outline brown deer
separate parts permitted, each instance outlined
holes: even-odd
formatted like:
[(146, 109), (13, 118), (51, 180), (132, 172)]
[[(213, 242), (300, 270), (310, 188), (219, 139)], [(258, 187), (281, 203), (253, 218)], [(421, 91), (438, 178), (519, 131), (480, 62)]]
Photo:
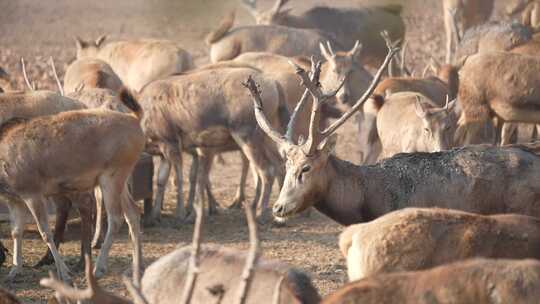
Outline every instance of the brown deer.
[(69, 65), (64, 76), (64, 91), (66, 95), (74, 92), (82, 85), (86, 88), (104, 88), (116, 91), (122, 88), (122, 82), (109, 65), (104, 61), (94, 58), (84, 58), (76, 60)]
[[(291, 216), (312, 206), (339, 223), (345, 225), (369, 221), (394, 210), (412, 206), (453, 208), (483, 214), (510, 212), (538, 216), (540, 211), (537, 207), (535, 193), (540, 193), (540, 186), (535, 182), (540, 176), (536, 167), (540, 165), (539, 144), (523, 146), (510, 146), (502, 148), (480, 145), (436, 153), (422, 153), (400, 154), (372, 166), (356, 166), (333, 155), (336, 137), (333, 133), (362, 106), (372, 93), (386, 66), (398, 49), (391, 47), (385, 63), (377, 73), (369, 89), (347, 113), (324, 130), (320, 130), (318, 105), (329, 97), (321, 91), (316, 82), (311, 81), (303, 69), (298, 69), (298, 73), (314, 98), (309, 137), (298, 144), (282, 136), (268, 124), (256, 102), (255, 109), (257, 120), (262, 129), (277, 144), (279, 149), (286, 152), (286, 171), (285, 180), (278, 198), (273, 207), (274, 216), (283, 218)], [(514, 159), (510, 162), (501, 162), (500, 159)]]
[(8, 291), (0, 287), (0, 304), (20, 304), (21, 302), (12, 294)]
[[(536, 109), (536, 100), (540, 100), (540, 95), (534, 90), (529, 89), (540, 85), (540, 80), (535, 70), (540, 67), (540, 58), (505, 52), (494, 52), (474, 55), (468, 58), (460, 71), (460, 83), (458, 97), (462, 111), (459, 121), (459, 126), (456, 132), (456, 138), (468, 143), (468, 138), (478, 133), (478, 126), (496, 116), (503, 122), (520, 122), (537, 124), (540, 120), (540, 113)], [(482, 77), (478, 76), (478, 71), (482, 71)], [(508, 137), (503, 134), (502, 138)]]
[(230, 12), (222, 21), (218, 28), (207, 35), (206, 42), (209, 46), (210, 60), (214, 63), (220, 61), (230, 60), (245, 52), (269, 52), (289, 57), (300, 56), (315, 56), (320, 59), (319, 42), (330, 41), (340, 49), (342, 48), (331, 35), (316, 30), (291, 28), (282, 26), (267, 25), (245, 26), (239, 27), (231, 30), (234, 24), (235, 14)]
[(540, 258), (540, 221), (533, 217), (511, 214), (485, 216), (454, 210), (434, 208), (407, 208), (389, 213), (373, 221), (349, 226), (341, 234), (339, 240), (340, 250), (346, 259), (350, 282), (379, 273), (422, 270), (449, 263), (474, 257), (524, 259), (522, 258)]
[(297, 16), (290, 13), (291, 9), (284, 8), (289, 0), (277, 0), (271, 9), (264, 11), (257, 11), (256, 1), (245, 0), (241, 1), (259, 25), (277, 25), (305, 29), (315, 29), (332, 34), (345, 50), (353, 48), (355, 41), (359, 41), (364, 47), (360, 62), (375, 68), (384, 61), (385, 41), (377, 34), (383, 31), (387, 31), (392, 41), (403, 40), (405, 35), (405, 24), (401, 16), (402, 5), (366, 6), (341, 8), (322, 6), (316, 6)]
[(383, 105), (377, 115), (377, 131), (382, 147), (382, 158), (387, 158), (399, 153), (424, 152), (437, 152), (450, 149), (452, 147), (454, 126), (456, 121), (453, 111), (456, 101), (448, 102), (444, 107), (440, 107), (433, 101), (421, 94), (410, 92), (401, 92), (390, 95), (386, 98)]
[[(182, 150), (205, 158), (222, 151), (240, 150), (248, 158), (254, 173), (257, 177), (256, 184), (260, 191), (255, 198), (254, 205), (259, 207), (263, 221), (269, 214), (267, 207), (272, 183), (281, 166), (278, 152), (270, 141), (263, 136), (260, 129), (256, 128), (255, 118), (250, 108), (251, 101), (241, 88), (241, 83), (250, 74), (260, 80), (263, 87), (269, 95), (265, 100), (265, 111), (271, 118), (274, 126), (279, 127), (285, 125), (288, 120), (288, 113), (282, 90), (278, 83), (258, 70), (244, 66), (240, 67), (209, 68), (156, 81), (145, 87), (141, 94), (141, 102), (146, 114), (143, 124), (147, 138), (156, 144), (163, 158), (158, 173), (158, 185), (152, 217), (155, 221), (159, 217), (165, 189), (171, 166), (174, 166), (178, 180), (176, 217), (180, 220), (184, 215), (182, 191)], [(201, 162), (199, 169), (195, 171), (202, 180), (200, 184), (207, 185), (208, 169), (201, 165), (207, 162)], [(190, 179), (193, 183), (196, 177), (193, 170)], [(199, 191), (203, 191), (207, 187), (200, 187)], [(190, 194), (189, 203), (194, 198)], [(204, 193), (199, 192), (200, 196), (204, 198)]]
[[(0, 172), (0, 201), (11, 205), (16, 225), (21, 226), (20, 216), (26, 207), (30, 209), (43, 239), (51, 250), (60, 278), (69, 279), (68, 270), (51, 238), (45, 206), (45, 199), (52, 195), (66, 194), (89, 191), (98, 185), (103, 189), (109, 223), (107, 235), (98, 258), (96, 272), (99, 276), (106, 271), (108, 253), (112, 244), (112, 239), (120, 227), (122, 213), (126, 216), (134, 246), (133, 265), (134, 279), (136, 283), (140, 281), (140, 264), (141, 253), (138, 211), (125, 187), (126, 181), (144, 147), (145, 140), (140, 124), (142, 110), (135, 99), (127, 91), (122, 91), (120, 100), (135, 113), (126, 114), (100, 109), (63, 112), (59, 114), (28, 119), (14, 118), (4, 123), (0, 129), (0, 158), (2, 165)], [(21, 245), (21, 235), (13, 234), (15, 244)], [(14, 276), (20, 268), (14, 267), (9, 276)]]
[(189, 70), (195, 67), (191, 55), (175, 42), (166, 40), (148, 40), (120, 41), (103, 44), (107, 36), (100, 36), (95, 42), (82, 40), (81, 38), (76, 37), (77, 59), (90, 58), (96, 58), (105, 61), (119, 77), (123, 84), (136, 91), (140, 91), (142, 87), (152, 81)]
[(532, 259), (522, 260), (506, 260), (474, 259), (441, 266), (427, 270), (375, 275), (365, 279), (349, 283), (324, 299), (321, 303), (328, 304), (348, 303), (385, 304), (401, 303), (405, 304), (428, 303), (525, 303), (529, 304), (537, 303), (540, 296), (540, 262)]
[(460, 42), (461, 37), (463, 37), (467, 29), (480, 25), (488, 21), (492, 13), (494, 5), (494, 0), (443, 0), (443, 9), (444, 23), (446, 35), (446, 64), (451, 63), (452, 51), (453, 43), (456, 47)]

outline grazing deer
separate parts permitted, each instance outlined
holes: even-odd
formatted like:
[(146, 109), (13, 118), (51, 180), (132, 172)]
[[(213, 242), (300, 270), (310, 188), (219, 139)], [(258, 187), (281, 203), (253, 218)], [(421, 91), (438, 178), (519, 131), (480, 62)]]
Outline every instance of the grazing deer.
[(284, 151), (287, 160), (285, 180), (278, 198), (273, 207), (274, 216), (280, 218), (291, 216), (312, 206), (339, 223), (345, 225), (369, 221), (389, 212), (406, 207), (443, 207), (485, 214), (512, 212), (534, 216), (540, 215), (536, 202), (536, 193), (540, 194), (540, 187), (536, 181), (540, 176), (539, 144), (499, 148), (485, 145), (472, 146), (443, 152), (400, 154), (372, 166), (357, 166), (337, 158), (332, 154), (337, 136), (331, 135), (354, 114), (371, 95), (390, 59), (398, 50), (391, 46), (386, 62), (377, 73), (371, 85), (364, 95), (347, 113), (324, 130), (320, 132), (318, 105), (329, 97), (309, 78), (303, 69), (298, 69), (298, 73), (314, 98), (309, 137), (297, 144), (281, 135), (270, 126), (256, 104), (255, 109), (257, 120), (263, 131)]
[(20, 304), (21, 302), (12, 294), (8, 291), (0, 287), (0, 304)]
[(489, 19), (492, 13), (494, 5), (494, 0), (443, 0), (443, 9), (444, 23), (446, 35), (446, 62), (447, 64), (451, 63), (452, 51), (453, 43), (456, 47), (467, 30), (473, 27), (486, 23)]
[[(540, 99), (539, 93), (532, 89), (540, 84), (540, 79), (535, 70), (540, 68), (540, 58), (505, 52), (494, 52), (490, 53), (478, 54), (468, 58), (460, 71), (460, 83), (458, 97), (462, 111), (455, 137), (467, 143), (467, 138), (478, 133), (478, 125), (496, 117), (504, 122), (520, 122), (536, 124), (540, 122), (540, 113), (537, 109), (536, 101)], [(482, 78), (477, 72), (482, 70)], [(509, 137), (503, 133), (502, 138)]]
[(95, 42), (89, 41), (85, 41), (80, 38), (76, 37), (77, 59), (90, 58), (96, 58), (105, 61), (119, 77), (123, 84), (138, 92), (144, 86), (152, 81), (195, 68), (191, 55), (176, 43), (172, 41), (164, 40), (145, 40), (123, 41), (114, 42), (103, 45), (107, 36), (101, 36)]
[[(128, 177), (144, 147), (145, 139), (140, 124), (142, 110), (135, 99), (126, 91), (122, 91), (120, 97), (126, 106), (132, 110), (134, 114), (126, 114), (100, 109), (63, 112), (55, 115), (26, 119), (15, 118), (3, 123), (0, 129), (0, 158), (2, 165), (0, 172), (0, 202), (11, 204), (13, 217), (17, 226), (22, 227), (21, 216), (25, 206), (30, 209), (43, 239), (47, 244), (54, 258), (58, 273), (61, 279), (69, 279), (68, 271), (50, 235), (45, 204), (46, 196), (91, 191), (98, 185), (102, 188), (108, 215), (108, 232), (97, 261), (96, 272), (99, 276), (106, 271), (108, 253), (112, 244), (112, 239), (120, 227), (122, 212), (126, 218), (134, 245), (133, 262), (134, 280), (137, 284), (140, 280), (141, 249), (140, 244), (139, 214), (125, 186)], [(21, 245), (21, 235), (13, 234), (15, 244)], [(20, 270), (20, 266), (13, 268), (9, 276), (13, 276)]]
[[(257, 179), (256, 186), (259, 190), (254, 200), (254, 205), (259, 207), (263, 219), (269, 215), (267, 207), (274, 178), (281, 166), (278, 153), (274, 145), (263, 136), (260, 129), (256, 128), (255, 118), (250, 108), (251, 101), (241, 88), (241, 83), (250, 74), (260, 80), (263, 88), (269, 95), (264, 101), (265, 111), (271, 118), (274, 126), (279, 127), (285, 125), (288, 120), (288, 113), (282, 90), (277, 82), (256, 69), (244, 66), (239, 68), (229, 67), (204, 69), (156, 81), (145, 87), (141, 93), (141, 102), (146, 114), (143, 124), (147, 138), (158, 146), (162, 159), (158, 174), (158, 185), (152, 217), (155, 221), (159, 217), (165, 189), (171, 166), (174, 166), (177, 177), (177, 201), (176, 218), (184, 217), (182, 190), (182, 150), (205, 158), (223, 151), (240, 150), (248, 158)], [(203, 179), (198, 185), (208, 185), (208, 168), (203, 167), (205, 162), (199, 162), (198, 176)], [(193, 183), (195, 178), (193, 169), (190, 179)], [(189, 203), (194, 198), (190, 194)], [(207, 187), (200, 187), (201, 192)], [(205, 193), (199, 192), (202, 198)]]
[(442, 107), (438, 107), (437, 104), (425, 96), (421, 94), (410, 92), (402, 92), (393, 94), (387, 97), (377, 115), (377, 130), (382, 146), (382, 158), (387, 158), (399, 153), (424, 152), (437, 152), (450, 149), (452, 145), (454, 125), (456, 120), (452, 110), (456, 104), (455, 100)]
[(352, 49), (355, 41), (359, 41), (364, 47), (362, 51), (361, 63), (376, 68), (384, 61), (385, 41), (377, 34), (383, 31), (387, 31), (392, 41), (403, 40), (405, 33), (405, 24), (401, 16), (402, 5), (368, 6), (341, 8), (318, 6), (312, 8), (298, 16), (290, 14), (291, 9), (283, 9), (288, 0), (277, 0), (272, 8), (266, 11), (257, 11), (256, 1), (244, 0), (242, 2), (259, 25), (278, 25), (296, 28), (321, 30), (334, 36), (344, 49)]
[(512, 0), (507, 2), (507, 4), (505, 8), (507, 15), (512, 16), (519, 15), (521, 23), (530, 27), (536, 32), (540, 29), (540, 3), (536, 0)]
[(496, 303), (525, 303), (530, 304), (537, 303), (540, 296), (540, 262), (532, 259), (522, 260), (506, 260), (474, 259), (441, 266), (427, 270), (384, 274), (377, 275), (361, 280), (349, 283), (327, 297), (321, 303), (327, 304), (349, 303), (382, 304), (390, 304), (401, 303), (405, 304), (428, 303), (477, 303), (481, 304)]
[(300, 29), (269, 25), (243, 26), (231, 30), (234, 24), (235, 14), (230, 12), (222, 21), (218, 28), (207, 35), (206, 42), (210, 47), (209, 53), (210, 53), (211, 62), (215, 63), (219, 61), (231, 60), (245, 52), (269, 52), (289, 57), (300, 56), (315, 56), (319, 59), (321, 55), (318, 46), (319, 42), (330, 41), (340, 49), (343, 48), (330, 35), (320, 31), (308, 29)]
[(371, 222), (353, 225), (346, 228), (339, 237), (340, 250), (346, 259), (350, 281), (361, 279), (378, 273), (422, 270), (449, 263), (474, 257), (524, 259), (522, 258), (540, 258), (540, 221), (533, 217), (511, 214), (485, 216), (455, 210), (432, 208), (407, 208), (389, 213)]
[(74, 93), (82, 84), (86, 88), (102, 88), (109, 89), (113, 91), (118, 91), (122, 88), (122, 83), (120, 79), (106, 62), (95, 58), (83, 58), (76, 60), (69, 65), (64, 76), (64, 90), (66, 94)]

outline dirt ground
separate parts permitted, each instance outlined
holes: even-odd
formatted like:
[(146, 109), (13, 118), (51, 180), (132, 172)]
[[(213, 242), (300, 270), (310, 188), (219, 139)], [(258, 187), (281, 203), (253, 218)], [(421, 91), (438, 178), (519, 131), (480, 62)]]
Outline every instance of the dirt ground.
[[(47, 61), (50, 55), (54, 57), (61, 77), (67, 65), (75, 56), (74, 36), (78, 35), (87, 39), (94, 39), (102, 34), (107, 34), (109, 40), (140, 38), (144, 37), (171, 39), (181, 42), (196, 58), (199, 64), (205, 63), (207, 50), (203, 40), (206, 33), (216, 25), (221, 17), (231, 9), (237, 8), (237, 24), (250, 24), (254, 21), (238, 4), (238, 0), (127, 0), (105, 1), (71, 0), (40, 1), (28, 0), (0, 0), (0, 66), (5, 68), (14, 78), (14, 87), (24, 90), (19, 61), (21, 56), (25, 57), (31, 79), (37, 83), (39, 88), (56, 89)], [(337, 246), (337, 237), (342, 228), (331, 220), (314, 212), (311, 218), (295, 218), (282, 228), (266, 226), (260, 228), (260, 233), (264, 257), (282, 260), (308, 272), (323, 295), (330, 293), (346, 281), (346, 268)], [(408, 52), (407, 65), (419, 74), (431, 56), (442, 61), (444, 54), (444, 40), (441, 0), (403, 0), (405, 7), (403, 14), (407, 27)], [(24, 303), (45, 303), (51, 292), (38, 286), (39, 279), (46, 276), (48, 270), (54, 270), (53, 265), (39, 270), (28, 267), (36, 262), (46, 248), (35, 227), (29, 225), (24, 241), (23, 250), (25, 268), (14, 284), (2, 285), (14, 292)], [(167, 193), (164, 219), (162, 225), (144, 230), (143, 243), (144, 263), (148, 264), (179, 246), (187, 245), (191, 240), (192, 224), (175, 229), (171, 214), (175, 200), (171, 184)], [(247, 231), (241, 210), (221, 210), (220, 214), (208, 220), (204, 229), (204, 242), (239, 248), (248, 248)], [(100, 281), (103, 288), (122, 294), (127, 294), (120, 280), (121, 274), (130, 267), (131, 249), (125, 226), (111, 249), (109, 275)], [(225, 205), (232, 200), (239, 177), (240, 162), (237, 154), (231, 153), (225, 156), (226, 165), (216, 164), (211, 177), (217, 199)], [(356, 129), (352, 122), (341, 129), (337, 154), (343, 158), (357, 163)], [(68, 228), (67, 243), (62, 246), (61, 252), (72, 268), (79, 258), (78, 226), (75, 221)], [(349, 6), (366, 1), (345, 0), (319, 1), (297, 0), (290, 3), (298, 12), (316, 4)], [(8, 223), (0, 223), (0, 238), (10, 250), (12, 246)], [(8, 273), (8, 268), (0, 268), (0, 281)], [(271, 5), (272, 0), (258, 0), (263, 7)], [(273, 189), (272, 202), (277, 198), (277, 188)], [(77, 282), (81, 284), (81, 274), (77, 273)], [(12, 264), (10, 257), (5, 266)], [(253, 190), (250, 182), (249, 194)], [(499, 0), (498, 7), (504, 1)], [(378, 3), (382, 0), (371, 0)]]

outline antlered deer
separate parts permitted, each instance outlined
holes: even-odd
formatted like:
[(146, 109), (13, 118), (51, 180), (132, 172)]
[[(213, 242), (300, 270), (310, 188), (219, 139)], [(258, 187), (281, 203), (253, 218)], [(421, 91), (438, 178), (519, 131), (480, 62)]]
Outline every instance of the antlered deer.
[(245, 26), (239, 27), (231, 30), (234, 23), (235, 15), (231, 13), (223, 19), (218, 28), (207, 35), (206, 42), (210, 47), (209, 51), (211, 60), (214, 63), (219, 61), (230, 60), (245, 52), (269, 52), (289, 57), (298, 56), (315, 56), (320, 59), (319, 42), (331, 41), (339, 49), (343, 49), (331, 35), (317, 30), (289, 28), (282, 26), (267, 25)]
[(144, 86), (152, 81), (189, 70), (195, 67), (191, 55), (175, 42), (166, 40), (153, 40), (149, 39), (145, 40), (123, 41), (113, 42), (103, 45), (106, 36), (101, 36), (95, 42), (89, 41), (85, 41), (76, 37), (77, 59), (90, 58), (96, 58), (105, 61), (119, 77), (126, 86), (138, 92)]
[[(140, 124), (142, 109), (129, 93), (122, 91), (121, 99), (135, 114), (126, 114), (100, 109), (70, 111), (48, 116), (44, 116), (28, 120), (15, 118), (4, 123), (0, 129), (0, 158), (2, 165), (0, 172), (0, 201), (13, 205), (13, 212), (20, 214), (24, 212), (25, 204), (29, 208), (36, 222), (41, 235), (51, 251), (60, 277), (64, 279), (69, 278), (67, 268), (50, 236), (45, 205), (46, 196), (91, 191), (98, 185), (103, 189), (109, 224), (107, 235), (97, 261), (96, 274), (101, 275), (106, 271), (108, 253), (112, 244), (112, 239), (120, 227), (122, 212), (126, 218), (134, 245), (133, 262), (134, 282), (140, 282), (140, 263), (141, 253), (138, 211), (125, 187), (126, 181), (144, 147), (145, 139)], [(15, 242), (20, 244), (20, 235), (14, 234)], [(13, 275), (19, 270), (15, 266)], [(24, 223), (18, 222), (19, 227)], [(15, 219), (21, 218), (15, 215)]]
[(266, 11), (258, 12), (256, 6), (256, 1), (243, 0), (245, 6), (255, 19), (258, 25), (277, 25), (305, 29), (315, 29), (332, 34), (344, 49), (352, 49), (357, 40), (364, 46), (360, 62), (375, 68), (384, 61), (385, 41), (378, 33), (387, 31), (392, 41), (403, 40), (405, 33), (405, 25), (401, 16), (402, 6), (398, 5), (365, 6), (342, 8), (322, 6), (316, 6), (297, 16), (290, 13), (291, 9), (283, 9), (288, 0), (277, 0), (272, 8)]
[(460, 38), (463, 37), (467, 29), (480, 25), (488, 21), (493, 10), (494, 4), (494, 0), (443, 0), (443, 12), (446, 37), (446, 63), (450, 63), (452, 58), (452, 43), (455, 38), (458, 40), (453, 43), (456, 47), (460, 42)]
[(347, 284), (324, 299), (321, 303), (328, 304), (348, 303), (385, 304), (450, 303), (522, 303), (530, 304), (537, 303), (540, 296), (540, 262), (532, 259), (522, 260), (506, 260), (474, 259), (441, 266), (423, 271), (394, 273), (377, 275)]
[(285, 180), (278, 198), (273, 207), (273, 214), (277, 217), (287, 217), (313, 206), (326, 215), (344, 225), (369, 221), (389, 212), (406, 207), (444, 207), (486, 214), (512, 212), (536, 216), (540, 215), (536, 197), (540, 192), (539, 178), (540, 160), (539, 154), (540, 144), (499, 148), (483, 145), (473, 146), (444, 152), (400, 154), (373, 166), (357, 166), (339, 159), (332, 154), (336, 139), (334, 132), (361, 107), (363, 102), (371, 95), (386, 66), (397, 50), (391, 46), (387, 59), (376, 75), (373, 82), (362, 98), (342, 117), (320, 132), (318, 105), (328, 98), (308, 77), (303, 69), (299, 69), (300, 76), (314, 98), (309, 137), (297, 144), (291, 140), (283, 137), (268, 124), (256, 103), (255, 109), (257, 120), (260, 126), (285, 154), (287, 160)]
[(486, 216), (454, 210), (434, 208), (407, 208), (392, 212), (370, 222), (348, 226), (340, 236), (339, 243), (341, 252), (347, 260), (347, 264), (350, 281), (356, 280), (383, 272), (392, 272), (420, 270), (474, 257), (523, 259), (524, 258), (540, 258), (540, 221), (534, 217), (512, 214)]

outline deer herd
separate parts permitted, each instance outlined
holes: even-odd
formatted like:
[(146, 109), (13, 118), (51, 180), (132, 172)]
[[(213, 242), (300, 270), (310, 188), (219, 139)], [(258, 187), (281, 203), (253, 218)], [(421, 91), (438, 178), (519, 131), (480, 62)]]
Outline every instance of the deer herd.
[[(23, 239), (26, 216), (31, 215), (48, 250), (37, 266), (54, 263), (57, 270), (39, 283), (52, 290), (58, 303), (375, 303), (538, 303), (540, 296), (540, 140), (540, 17), (539, 0), (505, 0), (507, 20), (491, 21), (495, 0), (443, 0), (442, 18), (446, 32), (446, 56), (444, 64), (432, 57), (419, 77), (406, 66), (406, 39), (402, 5), (365, 4), (347, 8), (316, 6), (298, 15), (292, 12), (287, 0), (277, 0), (269, 10), (261, 10), (255, 0), (242, 0), (239, 4), (255, 19), (255, 25), (235, 26), (235, 12), (229, 12), (207, 37), (208, 63), (197, 67), (190, 52), (177, 41), (148, 39), (107, 42), (104, 35), (93, 41), (75, 38), (75, 60), (68, 65), (61, 83), (52, 58), (50, 62), (59, 92), (39, 90), (27, 75), (24, 59), (20, 60), (27, 90), (17, 91), (9, 73), (0, 68), (0, 202), (9, 208), (13, 249), (8, 251), (0, 241), (0, 267), (11, 253), (13, 266), (3, 281), (7, 286), (23, 272)], [(257, 223), (281, 222), (312, 207), (345, 227), (339, 238), (339, 250), (346, 259), (349, 282), (323, 298), (307, 273), (282, 262), (261, 257)], [(174, 250), (145, 268), (143, 264), (140, 211), (132, 195), (138, 165), (144, 152), (155, 157), (158, 164), (153, 208), (145, 208), (144, 224), (159, 226), (171, 169), (175, 172), (176, 200), (174, 216), (179, 224), (195, 223), (192, 245)], [(203, 219), (216, 213), (217, 204), (209, 177), (213, 162), (221, 153), (239, 150), (242, 162), (241, 175), (233, 205), (243, 205), (249, 227), (250, 249), (242, 250), (201, 244)], [(123, 277), (130, 299), (105, 291), (97, 281), (108, 272), (108, 255), (125, 217), (132, 242), (132, 278)], [(85, 265), (86, 289), (72, 286), (72, 275), (59, 251), (70, 208), (78, 209), (81, 220), (81, 262)], [(360, 162), (356, 165), (335, 155), (337, 132), (352, 116)], [(184, 152), (192, 157), (186, 200), (183, 187)], [(246, 180), (251, 169), (256, 192), (252, 201), (246, 204)], [(0, 303), (19, 303), (16, 297), (0, 287)], [(56, 206), (55, 230), (52, 234), (48, 218), (49, 205)], [(271, 202), (272, 186), (277, 179), (280, 191), (276, 202)], [(91, 257), (92, 247), (101, 247), (94, 268)], [(102, 237), (102, 221), (106, 218), (106, 231)]]

